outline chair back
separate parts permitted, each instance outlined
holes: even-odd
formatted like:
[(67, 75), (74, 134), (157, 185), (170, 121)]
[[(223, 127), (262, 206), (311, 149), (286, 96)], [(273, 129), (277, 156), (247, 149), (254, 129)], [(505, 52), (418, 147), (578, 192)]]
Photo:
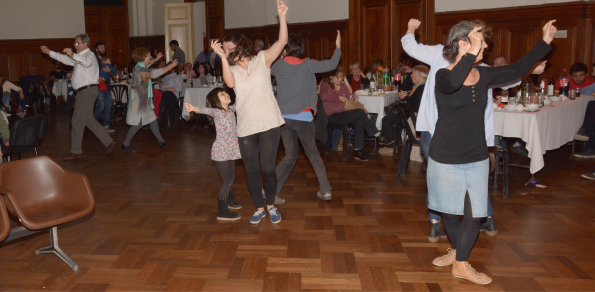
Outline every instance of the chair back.
[(3, 196), (0, 195), (0, 242), (7, 238), (10, 233), (11, 229), (10, 227), (10, 223), (6, 206), (4, 200)]
[(32, 82), (30, 86), (31, 86), (31, 93), (33, 97), (41, 96), (41, 97), (45, 96), (49, 96), (48, 91), (47, 93), (45, 85), (41, 82), (35, 81), (37, 82)]
[(129, 96), (128, 91), (128, 85), (125, 85), (119, 84), (117, 85), (113, 85), (111, 86), (113, 95), (115, 99), (117, 105), (127, 104), (127, 102), (123, 102), (123, 97), (125, 93), (128, 101)]
[(401, 103), (397, 103), (397, 110), (402, 123), (403, 127), (406, 131), (407, 139), (412, 139), (412, 142), (417, 143), (419, 142), (416, 137), (416, 136), (407, 119), (408, 119), (409, 116), (411, 118), (414, 125), (416, 124), (416, 117), (414, 112), (409, 104), (402, 102)]
[(45, 132), (46, 123), (46, 119), (44, 115), (35, 115), (37, 116), (28, 117), (20, 120), (16, 122), (10, 132), (10, 136), (9, 147), (23, 147), (32, 148), (40, 146), (42, 140)]

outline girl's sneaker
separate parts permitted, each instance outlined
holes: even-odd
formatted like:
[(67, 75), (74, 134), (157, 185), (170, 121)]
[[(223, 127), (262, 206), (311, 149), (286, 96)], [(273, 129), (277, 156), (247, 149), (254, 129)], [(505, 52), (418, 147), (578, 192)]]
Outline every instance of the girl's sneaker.
[(256, 224), (260, 223), (262, 218), (266, 217), (266, 212), (258, 210), (257, 210), (251, 218), (249, 223)]
[(276, 208), (274, 207), (272, 207), (272, 208), (268, 210), (270, 217), (271, 222), (274, 224), (276, 224), (280, 222), (281, 221), (281, 217)]

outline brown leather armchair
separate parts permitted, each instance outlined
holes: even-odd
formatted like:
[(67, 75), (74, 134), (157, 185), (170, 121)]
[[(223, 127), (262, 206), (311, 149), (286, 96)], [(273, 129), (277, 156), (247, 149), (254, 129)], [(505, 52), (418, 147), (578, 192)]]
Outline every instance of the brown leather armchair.
[(44, 229), (50, 228), (51, 245), (35, 251), (36, 256), (42, 253), (54, 253), (76, 271), (79, 267), (58, 247), (57, 226), (64, 223), (86, 216), (94, 210), (94, 198), (87, 177), (82, 174), (72, 173), (65, 170), (58, 164), (47, 156), (41, 156), (32, 158), (5, 163), (0, 165), (0, 193), (6, 197), (10, 205), (6, 209), (18, 218), (23, 226), (12, 230), (7, 241), (31, 234)]
[(10, 223), (7, 211), (6, 206), (3, 199), (1, 197), (0, 200), (0, 242), (7, 238), (10, 232)]

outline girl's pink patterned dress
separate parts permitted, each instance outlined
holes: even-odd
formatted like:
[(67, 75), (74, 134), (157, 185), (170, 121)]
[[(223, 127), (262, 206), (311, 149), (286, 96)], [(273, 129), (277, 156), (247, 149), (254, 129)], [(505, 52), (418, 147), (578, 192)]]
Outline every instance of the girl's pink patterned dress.
[(199, 107), (199, 112), (213, 117), (216, 128), (216, 139), (212, 147), (211, 154), (211, 159), (215, 161), (224, 161), (241, 159), (241, 155), (239, 150), (238, 141), (236, 130), (235, 105), (229, 107), (229, 112), (220, 109), (212, 108)]

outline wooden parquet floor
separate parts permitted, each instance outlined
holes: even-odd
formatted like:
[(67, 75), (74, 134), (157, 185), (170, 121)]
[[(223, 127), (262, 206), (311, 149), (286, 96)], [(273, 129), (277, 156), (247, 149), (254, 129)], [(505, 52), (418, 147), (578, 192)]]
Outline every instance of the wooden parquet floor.
[[(70, 121), (64, 110), (49, 113), (46, 137), (38, 152), (59, 161), (68, 170), (86, 174), (90, 180), (96, 201), (95, 212), (88, 217), (60, 226), (58, 231), (61, 248), (80, 265), (76, 273), (54, 255), (34, 255), (33, 251), (49, 243), (48, 231), (0, 245), (0, 291), (44, 290), (51, 291), (484, 291), (595, 291), (595, 182), (580, 178), (580, 173), (595, 170), (595, 161), (569, 159), (570, 147), (566, 146), (545, 155), (546, 167), (537, 176), (547, 189), (523, 185), (530, 176), (527, 169), (511, 168), (510, 197), (503, 200), (501, 190), (490, 190), (498, 231), (496, 238), (480, 234), (470, 257), (472, 266), (494, 278), (492, 285), (480, 286), (453, 278), (449, 269), (431, 265), (432, 259), (444, 253), (450, 245), (447, 238), (433, 244), (427, 241), (429, 227), (425, 205), (425, 174), (421, 172), (419, 163), (411, 162), (409, 172), (400, 181), (395, 178), (399, 160), (373, 154), (370, 162), (342, 161), (340, 153), (323, 154), (333, 192), (333, 200), (327, 203), (317, 199), (318, 182), (308, 160), (302, 154), (281, 195), (288, 202), (278, 207), (283, 222), (273, 225), (266, 217), (258, 226), (248, 223), (254, 207), (247, 189), (243, 162), (237, 161), (234, 191), (238, 194), (237, 201), (245, 207), (240, 212), (242, 219), (236, 222), (217, 222), (216, 217), (216, 202), (220, 181), (215, 165), (210, 159), (210, 148), (215, 136), (214, 130), (183, 124), (178, 131), (161, 131), (169, 146), (161, 151), (149, 130), (141, 130), (132, 142), (138, 153), (124, 153), (119, 147), (109, 156), (103, 155), (104, 148), (89, 130), (85, 133), (83, 160), (62, 163), (61, 158), (69, 152)], [(115, 136), (121, 144), (127, 128), (119, 120)], [(528, 164), (528, 160), (513, 155), (512, 161)], [(284, 155), (281, 146), (278, 160)]]

